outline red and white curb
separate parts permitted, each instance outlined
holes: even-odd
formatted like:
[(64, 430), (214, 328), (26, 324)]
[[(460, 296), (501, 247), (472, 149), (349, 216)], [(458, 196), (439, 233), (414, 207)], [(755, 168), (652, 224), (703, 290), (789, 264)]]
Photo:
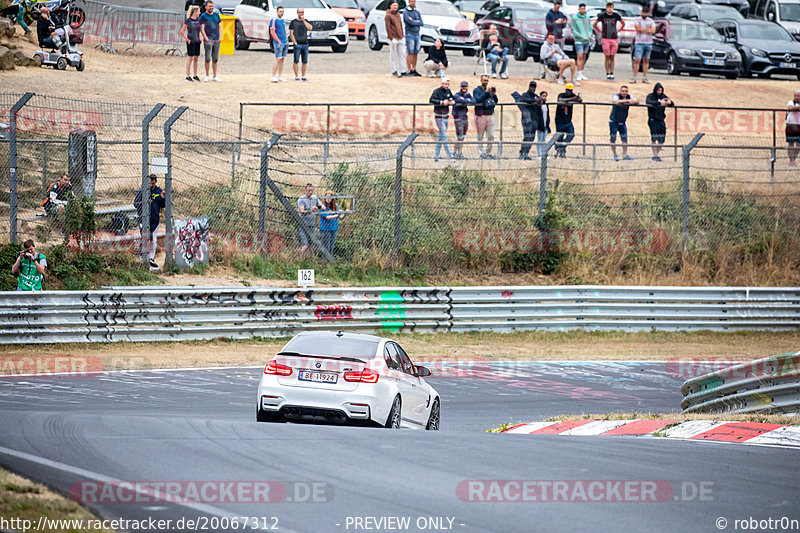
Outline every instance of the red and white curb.
[(707, 420), (695, 420), (682, 422), (665, 419), (637, 419), (633, 420), (577, 420), (571, 421), (537, 422), (522, 424), (507, 429), (502, 433), (515, 434), (544, 434), (582, 436), (640, 436), (741, 443), (746, 444), (773, 445), (800, 448), (800, 426), (794, 426), (764, 423), (736, 422), (727, 422)]

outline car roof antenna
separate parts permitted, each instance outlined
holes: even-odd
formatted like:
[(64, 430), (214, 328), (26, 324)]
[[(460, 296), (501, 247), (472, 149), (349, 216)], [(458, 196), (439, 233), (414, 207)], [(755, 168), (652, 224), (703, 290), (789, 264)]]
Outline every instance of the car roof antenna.
[(343, 332), (340, 330), (339, 330), (336, 335), (336, 336), (341, 338), (343, 336)]

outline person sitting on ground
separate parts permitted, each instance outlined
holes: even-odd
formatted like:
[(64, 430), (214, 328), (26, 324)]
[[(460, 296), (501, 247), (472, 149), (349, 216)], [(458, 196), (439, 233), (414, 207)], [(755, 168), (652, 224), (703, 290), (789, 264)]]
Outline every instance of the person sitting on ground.
[(437, 75), (441, 78), (445, 78), (445, 72), (448, 66), (448, 62), (442, 40), (437, 38), (434, 43), (434, 46), (429, 48), (428, 54), (427, 58), (423, 64), (427, 72), (427, 76), (432, 78)]
[(71, 180), (69, 175), (64, 173), (57, 182), (53, 182), (48, 189), (46, 198), (39, 204), (43, 208), (47, 216), (52, 217), (58, 215), (63, 214), (67, 204), (70, 199), (75, 197), (70, 182)]

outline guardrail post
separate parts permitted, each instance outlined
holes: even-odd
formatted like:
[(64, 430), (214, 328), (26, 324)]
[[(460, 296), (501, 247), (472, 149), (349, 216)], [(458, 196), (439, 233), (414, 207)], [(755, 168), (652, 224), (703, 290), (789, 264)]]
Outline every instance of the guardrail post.
[(683, 147), (682, 151), (683, 165), (683, 184), (682, 207), (682, 247), (684, 252), (688, 251), (689, 237), (689, 220), (690, 198), (690, 152), (694, 148), (704, 135), (704, 133), (697, 133), (689, 144)]
[(10, 111), (10, 125), (9, 160), (9, 189), (10, 195), (9, 199), (10, 209), (10, 242), (18, 242), (18, 196), (17, 149), (17, 114), (28, 101), (36, 94), (32, 92), (26, 92), (14, 105)]
[(166, 197), (165, 216), (165, 251), (166, 255), (165, 264), (165, 270), (172, 267), (174, 260), (173, 210), (172, 179), (172, 160), (171, 137), (171, 127), (189, 107), (181, 106), (173, 113), (165, 123), (164, 128), (164, 155), (167, 162), (167, 169), (165, 179), (165, 193)]
[(396, 164), (394, 200), (394, 239), (392, 256), (395, 263), (399, 260), (402, 247), (402, 183), (403, 153), (409, 147), (418, 136), (418, 133), (413, 133), (407, 137), (397, 150), (396, 157)]
[(285, 211), (298, 227), (298, 230), (304, 232), (310, 241), (321, 253), (326, 260), (330, 262), (334, 262), (334, 258), (317, 237), (313, 231), (309, 232), (306, 226), (303, 222), (297, 208), (290, 203), (280, 189), (269, 176), (268, 167), (268, 152), (278, 141), (281, 135), (275, 133), (267, 144), (263, 146), (261, 152), (260, 180), (259, 219), (259, 231), (264, 233), (260, 234), (264, 237), (266, 230), (266, 188), (269, 188), (273, 194), (283, 207)]
[(550, 149), (554, 146), (556, 138), (554, 135), (545, 145), (545, 150), (540, 162), (540, 184), (539, 197), (538, 216), (537, 220), (540, 225), (542, 223), (546, 208), (547, 192), (546, 190), (547, 186), (547, 170), (548, 166), (547, 162)]
[(150, 196), (149, 180), (150, 168), (149, 141), (149, 125), (166, 105), (160, 103), (155, 105), (142, 122), (142, 145), (141, 190), (141, 213), (139, 223), (141, 223), (140, 236), (140, 253), (143, 259), (147, 244), (152, 239), (149, 224), (150, 214), (150, 204), (148, 200)]

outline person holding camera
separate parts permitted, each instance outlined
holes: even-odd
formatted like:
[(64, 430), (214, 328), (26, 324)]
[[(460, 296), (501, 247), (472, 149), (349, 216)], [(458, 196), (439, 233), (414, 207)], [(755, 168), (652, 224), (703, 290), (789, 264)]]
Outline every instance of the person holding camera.
[[(496, 93), (496, 87), (493, 86), (489, 87), (489, 76), (484, 74), (480, 77), (481, 85), (475, 88), (473, 95), (476, 103), (475, 110), (475, 120), (478, 144), (479, 159), (493, 159), (492, 150), (495, 137), (494, 110), (498, 100)], [(486, 150), (483, 144), (484, 134), (487, 139)]]
[(23, 249), (12, 267), (12, 274), (17, 277), (18, 284), (17, 291), (41, 291), (47, 263), (45, 255), (36, 252), (35, 245), (33, 240), (28, 240), (23, 243)]

